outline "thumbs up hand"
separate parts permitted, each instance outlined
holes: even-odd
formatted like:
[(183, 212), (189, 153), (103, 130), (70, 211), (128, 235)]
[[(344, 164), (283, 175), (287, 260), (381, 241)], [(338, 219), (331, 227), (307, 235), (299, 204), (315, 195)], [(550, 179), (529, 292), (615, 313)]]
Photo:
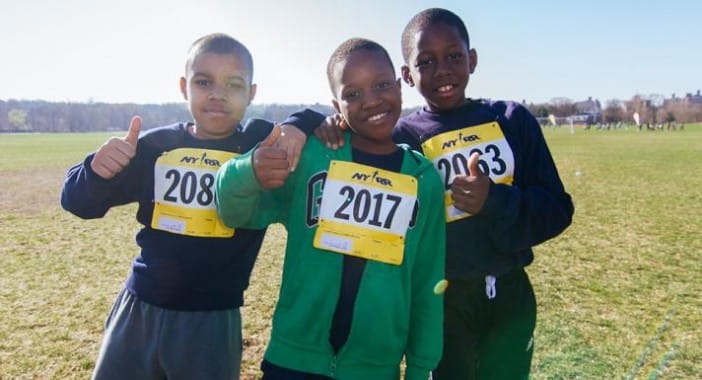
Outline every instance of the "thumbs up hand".
[(469, 172), (467, 176), (456, 176), (450, 188), (452, 193), (452, 198), (454, 202), (454, 206), (460, 210), (473, 215), (480, 212), (488, 195), (491, 181), (487, 175), (481, 171), (479, 163), (480, 157), (480, 153), (474, 152), (470, 157), (468, 161), (468, 168)]
[(303, 132), (292, 124), (284, 124), (280, 126), (281, 133), (277, 141), (277, 146), (286, 150), (291, 172), (295, 170), (300, 158), (301, 152), (306, 142), (307, 138), (304, 132)]
[(261, 186), (265, 189), (273, 189), (282, 186), (290, 172), (289, 167), (288, 154), (287, 150), (279, 147), (278, 142), (282, 132), (281, 126), (276, 124), (271, 132), (259, 145), (253, 153), (253, 167), (256, 178)]
[(136, 154), (138, 139), (141, 128), (141, 124), (142, 120), (140, 116), (134, 116), (131, 120), (126, 137), (113, 137), (107, 140), (97, 151), (90, 164), (91, 169), (99, 176), (105, 179), (111, 179), (125, 168)]

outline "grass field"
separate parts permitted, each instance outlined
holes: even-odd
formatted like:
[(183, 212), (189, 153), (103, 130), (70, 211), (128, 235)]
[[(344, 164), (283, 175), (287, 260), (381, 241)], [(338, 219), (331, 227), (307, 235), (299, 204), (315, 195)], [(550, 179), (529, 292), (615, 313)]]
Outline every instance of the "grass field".
[[(545, 133), (562, 178), (576, 205), (573, 225), (559, 237), (535, 248), (536, 261), (529, 268), (539, 306), (532, 379), (697, 379), (702, 377), (702, 208), (702, 125), (688, 125), (684, 131), (668, 132), (609, 131), (546, 129)], [(0, 135), (0, 379), (88, 379), (99, 347), (104, 319), (127, 274), (135, 252), (134, 235), (138, 227), (134, 217), (134, 205), (112, 209), (103, 220), (83, 221), (61, 210), (57, 200), (66, 169), (104, 141), (107, 134)], [(245, 347), (242, 379), (256, 379), (257, 367), (267, 341), (271, 315), (277, 294), (285, 232), (275, 225), (268, 233), (243, 310)]]

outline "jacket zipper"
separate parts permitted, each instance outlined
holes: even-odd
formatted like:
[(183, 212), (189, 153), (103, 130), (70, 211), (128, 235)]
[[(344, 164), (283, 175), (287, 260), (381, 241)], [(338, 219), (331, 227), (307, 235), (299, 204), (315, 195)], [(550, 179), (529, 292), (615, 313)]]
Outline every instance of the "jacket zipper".
[(330, 365), (330, 376), (331, 378), (335, 378), (336, 371), (336, 367), (337, 357), (335, 354), (332, 358)]

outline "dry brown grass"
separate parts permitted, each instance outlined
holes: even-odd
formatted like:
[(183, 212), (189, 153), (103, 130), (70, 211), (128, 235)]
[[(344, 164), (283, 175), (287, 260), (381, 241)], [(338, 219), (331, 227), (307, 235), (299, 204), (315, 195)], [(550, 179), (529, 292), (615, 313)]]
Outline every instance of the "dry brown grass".
[[(576, 204), (575, 222), (563, 235), (536, 248), (536, 261), (528, 269), (535, 287), (539, 308), (532, 379), (695, 379), (702, 373), (702, 312), (702, 281), (698, 279), (702, 269), (702, 176), (697, 166), (702, 153), (702, 126), (689, 126), (685, 132), (640, 133), (632, 131), (580, 132), (573, 136), (562, 130), (545, 131), (563, 179)], [(135, 252), (134, 235), (137, 229), (133, 205), (114, 209), (103, 220), (83, 221), (61, 210), (57, 200), (66, 168), (104, 140), (106, 134), (21, 136), (22, 142), (12, 136), (0, 136), (0, 368), (0, 379), (86, 379), (91, 373), (100, 340), (105, 316), (126, 278)], [(241, 379), (257, 379), (260, 360), (267, 342), (273, 308), (277, 299), (285, 231), (274, 225), (266, 237), (242, 310), (245, 342)]]

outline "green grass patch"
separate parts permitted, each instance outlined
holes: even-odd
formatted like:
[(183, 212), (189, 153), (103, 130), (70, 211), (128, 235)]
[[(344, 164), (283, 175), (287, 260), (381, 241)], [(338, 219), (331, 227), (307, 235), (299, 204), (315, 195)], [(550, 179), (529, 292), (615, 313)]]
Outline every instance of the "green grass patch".
[[(701, 282), (702, 216), (702, 125), (688, 125), (684, 131), (652, 132), (632, 130), (591, 131), (546, 128), (544, 132), (566, 188), (572, 194), (576, 208), (573, 225), (560, 236), (535, 248), (535, 261), (528, 269), (539, 302), (532, 379), (693, 379), (702, 374), (702, 315)], [(58, 198), (66, 170), (104, 142), (111, 134), (34, 134), (0, 135), (0, 232), (4, 238), (0, 250), (0, 379), (84, 379), (90, 376), (102, 335), (104, 319), (127, 275), (136, 247), (133, 239), (138, 226), (133, 205), (116, 208), (101, 220), (83, 221), (60, 209)], [(267, 341), (271, 316), (277, 298), (285, 231), (275, 225), (267, 235), (243, 308), (245, 347), (241, 379), (254, 379)]]

